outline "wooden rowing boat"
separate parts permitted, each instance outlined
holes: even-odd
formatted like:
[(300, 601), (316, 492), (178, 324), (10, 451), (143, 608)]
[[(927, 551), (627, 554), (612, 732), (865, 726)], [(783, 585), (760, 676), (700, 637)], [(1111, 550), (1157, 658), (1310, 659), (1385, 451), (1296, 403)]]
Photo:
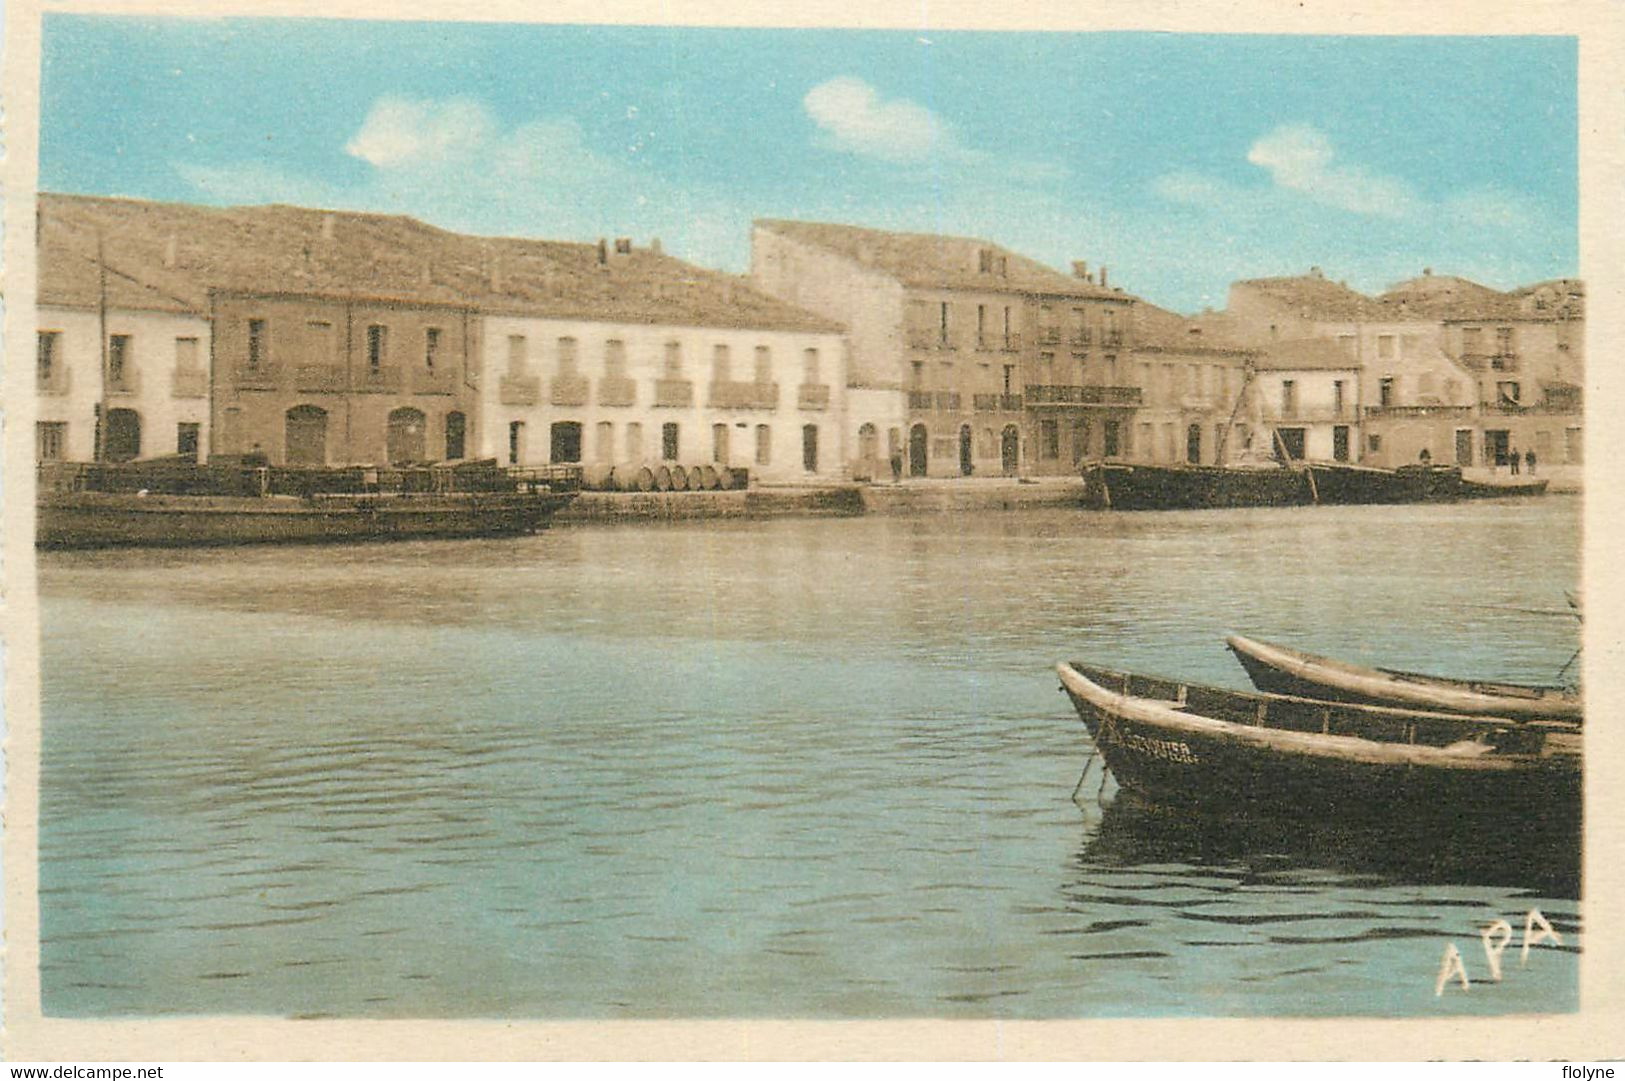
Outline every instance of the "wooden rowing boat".
[(1460, 679), (1357, 665), (1232, 634), (1225, 642), (1259, 690), (1289, 695), (1455, 713), (1500, 715), (1515, 718), (1545, 718), (1581, 721), (1583, 712), (1580, 694), (1565, 687)]
[(1152, 804), (1253, 821), (1356, 823), (1438, 835), (1522, 825), (1549, 842), (1578, 846), (1581, 816), (1582, 734), (1578, 723), (1423, 712), (1231, 690), (1079, 664), (1058, 664), (1060, 681), (1121, 788)]

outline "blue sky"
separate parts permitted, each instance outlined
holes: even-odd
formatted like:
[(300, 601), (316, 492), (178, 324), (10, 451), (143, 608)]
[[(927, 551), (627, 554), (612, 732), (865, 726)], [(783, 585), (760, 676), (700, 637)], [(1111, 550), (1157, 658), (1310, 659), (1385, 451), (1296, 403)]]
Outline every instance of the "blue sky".
[(1110, 266), (1113, 283), (1180, 311), (1222, 305), (1231, 279), (1322, 268), (1360, 288), (1378, 289), (1430, 267), (1503, 287), (1577, 272), (1577, 52), (1573, 38), (1401, 38), (680, 29), (238, 19), (190, 20), (46, 15), (39, 169), (42, 189), (224, 204), (273, 201), (405, 213), (457, 230), (588, 240), (603, 236), (661, 237), (668, 251), (706, 265), (745, 271), (752, 217), (792, 217), (984, 236), (1062, 268), (1073, 258)]

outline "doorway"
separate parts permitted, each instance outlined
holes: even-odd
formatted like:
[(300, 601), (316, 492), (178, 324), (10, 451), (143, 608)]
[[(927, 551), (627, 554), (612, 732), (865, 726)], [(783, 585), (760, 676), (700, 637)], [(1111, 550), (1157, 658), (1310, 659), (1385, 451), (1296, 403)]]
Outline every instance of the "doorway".
[(569, 421), (560, 421), (552, 424), (550, 431), (550, 463), (579, 463), (582, 459), (582, 427), (579, 422)]
[(1459, 429), (1454, 432), (1455, 462), (1458, 466), (1469, 467), (1473, 465), (1473, 433), (1471, 429)]
[(327, 462), (326, 442), (327, 422), (327, 412), (321, 408), (306, 404), (287, 409), (285, 416), (285, 460), (287, 464), (297, 466), (324, 466)]
[(1019, 430), (1015, 425), (1007, 425), (1003, 430), (1001, 438), (1001, 470), (1005, 476), (1015, 476), (1019, 468), (1019, 451), (1020, 447)]
[(1289, 460), (1303, 460), (1305, 456), (1306, 430), (1302, 428), (1276, 428), (1277, 444), (1274, 454), (1278, 457), (1284, 452)]
[(425, 461), (425, 415), (417, 409), (404, 407), (392, 411), (389, 415), (387, 425), (386, 453), (390, 465)]
[(449, 461), (464, 459), (466, 452), (466, 415), (459, 411), (453, 411), (446, 415), (446, 443), (445, 458)]
[(1492, 464), (1496, 466), (1502, 466), (1508, 464), (1510, 448), (1510, 430), (1486, 430), (1484, 434), (1484, 457), (1486, 464)]
[(1350, 450), (1350, 427), (1345, 425), (1338, 425), (1333, 427), (1333, 457), (1336, 462), (1349, 462)]
[(1193, 423), (1187, 427), (1186, 458), (1188, 464), (1201, 464), (1202, 434), (1200, 424)]
[(123, 462), (138, 458), (141, 452), (141, 422), (139, 414), (134, 409), (110, 409), (107, 414), (107, 429), (104, 442), (104, 459), (111, 462)]
[(928, 459), (927, 451), (928, 443), (928, 433), (924, 425), (916, 424), (910, 429), (909, 442), (909, 475), (913, 477), (923, 477), (927, 475)]
[(959, 432), (959, 459), (961, 474), (966, 476), (973, 475), (974, 468), (972, 428), (968, 425), (963, 425)]

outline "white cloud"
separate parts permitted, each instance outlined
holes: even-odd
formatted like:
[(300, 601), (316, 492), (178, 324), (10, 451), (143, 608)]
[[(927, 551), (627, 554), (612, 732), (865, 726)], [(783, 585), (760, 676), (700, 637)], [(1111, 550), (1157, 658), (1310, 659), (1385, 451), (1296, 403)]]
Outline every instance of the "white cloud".
[(345, 147), (345, 152), (380, 168), (451, 160), (462, 156), (488, 138), (494, 126), (488, 111), (480, 103), (462, 98), (441, 102), (385, 97), (376, 101), (357, 133)]
[(1277, 186), (1299, 192), (1322, 204), (1364, 215), (1402, 219), (1417, 210), (1419, 201), (1408, 185), (1401, 180), (1372, 172), (1359, 166), (1337, 163), (1330, 137), (1309, 125), (1291, 125), (1279, 127), (1255, 141), (1248, 151), (1246, 160), (1267, 170)]
[(863, 80), (850, 76), (838, 76), (813, 87), (803, 98), (804, 109), (834, 147), (894, 163), (920, 162), (935, 154), (959, 155), (963, 150), (947, 126), (929, 110), (907, 99), (882, 100), (878, 91)]

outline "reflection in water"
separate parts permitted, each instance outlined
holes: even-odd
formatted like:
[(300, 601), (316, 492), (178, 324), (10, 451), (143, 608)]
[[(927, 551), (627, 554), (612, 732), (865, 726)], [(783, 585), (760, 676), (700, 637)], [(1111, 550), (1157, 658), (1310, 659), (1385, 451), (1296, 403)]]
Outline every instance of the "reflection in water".
[[(1244, 677), (1220, 643), (1231, 629), (1412, 668), (1525, 680), (1547, 678), (1574, 650), (1573, 623), (1467, 605), (1552, 606), (1576, 580), (1577, 505), (1551, 499), (1520, 504), (1104, 516), (1055, 510), (954, 518), (821, 520), (558, 530), (509, 542), (417, 543), (311, 551), (77, 553), (42, 558), (41, 975), (46, 1013), (70, 1016), (221, 1013), (395, 1017), (1049, 1017), (1236, 1014), (1487, 1014), (1574, 1009), (1577, 999), (1578, 907), (1557, 887), (1351, 866), (1207, 836), (1172, 836), (1117, 809), (1097, 829), (1069, 798), (1090, 746), (1050, 667), (1067, 657), (1237, 686)], [(1565, 935), (1504, 983), (1434, 999), (1440, 949), (1538, 906)]]

